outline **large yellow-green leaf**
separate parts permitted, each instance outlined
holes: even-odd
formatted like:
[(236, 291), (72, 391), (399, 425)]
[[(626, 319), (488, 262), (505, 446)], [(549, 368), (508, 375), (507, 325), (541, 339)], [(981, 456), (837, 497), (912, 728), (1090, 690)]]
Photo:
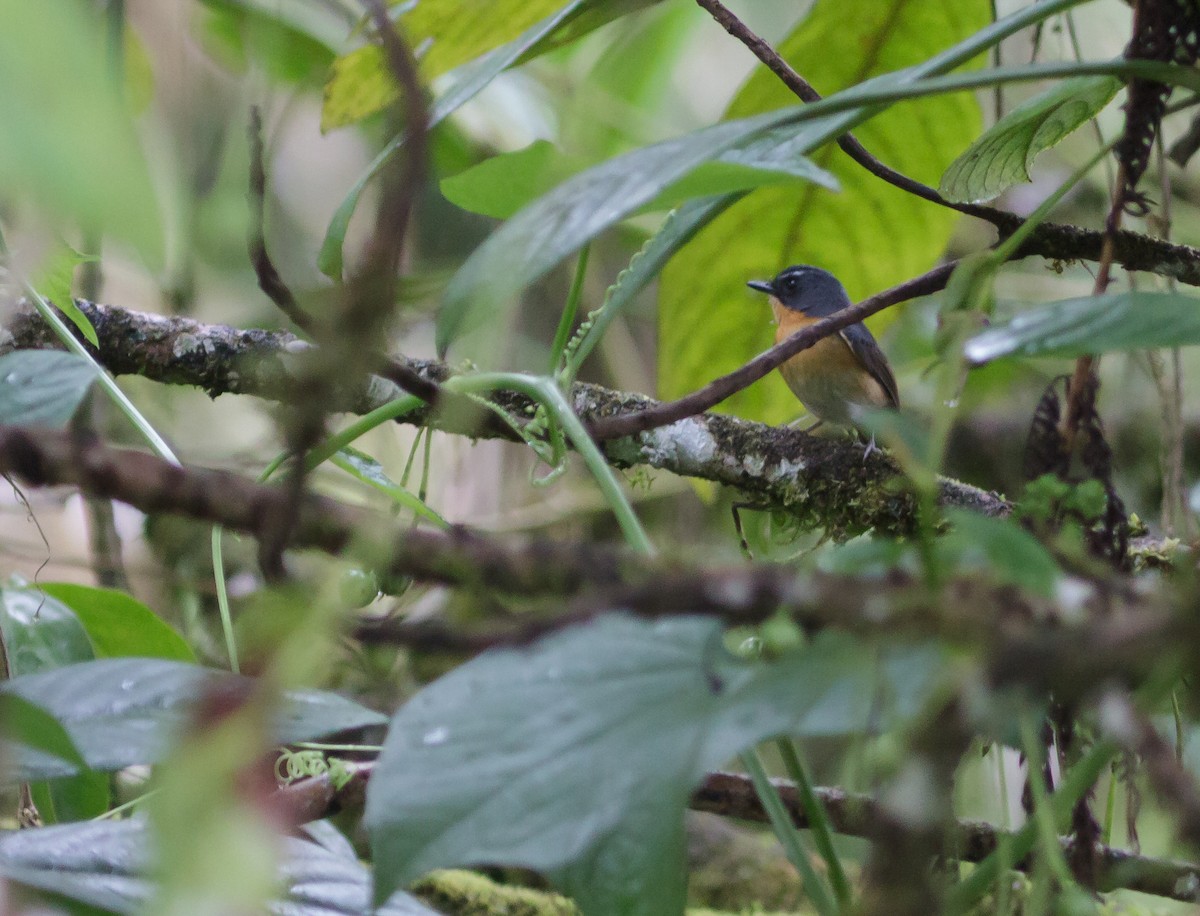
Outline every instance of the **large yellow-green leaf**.
[[(527, 29), (566, 5), (565, 0), (430, 0), (415, 4), (398, 20), (411, 44), (422, 51), (420, 63), (422, 76), (429, 81), (513, 39)], [(326, 88), (321, 128), (328, 130), (356, 122), (383, 109), (395, 96), (395, 87), (379, 46), (368, 44), (335, 59)], [(587, 5), (578, 18), (564, 27), (563, 39), (571, 39), (612, 18), (647, 5), (654, 0), (611, 0)]]
[[(677, 397), (737, 367), (774, 342), (766, 301), (744, 287), (748, 279), (769, 277), (790, 263), (813, 263), (836, 273), (855, 300), (929, 268), (944, 248), (957, 214), (903, 193), (872, 176), (831, 145), (813, 159), (835, 174), (842, 186), (841, 194), (810, 185), (756, 190), (717, 219), (673, 259), (663, 274), (660, 296), (659, 395)], [(917, 63), (982, 28), (990, 19), (988, 0), (818, 0), (809, 15), (778, 49), (822, 94), (827, 95), (870, 77)], [(885, 163), (927, 183), (936, 183), (945, 166), (982, 128), (976, 100), (960, 93), (901, 103), (855, 129), (856, 135)], [(776, 375), (727, 400), (721, 409), (754, 419), (778, 423), (799, 416), (800, 406)], [(795, 103), (795, 98), (774, 75), (759, 67), (734, 100), (725, 116), (737, 118)]]

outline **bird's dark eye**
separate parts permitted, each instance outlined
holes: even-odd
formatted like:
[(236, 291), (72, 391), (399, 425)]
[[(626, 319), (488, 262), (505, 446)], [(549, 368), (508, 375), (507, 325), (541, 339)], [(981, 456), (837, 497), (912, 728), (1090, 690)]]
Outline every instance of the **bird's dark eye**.
[(793, 276), (794, 277), (788, 277), (782, 282), (783, 290), (787, 293), (792, 293), (796, 291), (799, 284), (797, 278)]

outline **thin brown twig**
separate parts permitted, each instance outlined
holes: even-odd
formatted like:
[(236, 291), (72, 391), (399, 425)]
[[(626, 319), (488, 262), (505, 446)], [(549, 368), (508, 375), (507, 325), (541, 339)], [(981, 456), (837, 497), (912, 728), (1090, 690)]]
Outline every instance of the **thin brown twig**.
[(383, 169), (375, 221), (362, 262), (346, 281), (335, 319), (321, 330), (321, 349), (309, 355), (307, 370), (299, 380), (305, 395), (287, 423), (287, 446), (291, 456), (286, 483), (287, 500), (273, 508), (259, 539), (259, 561), (267, 578), (280, 578), (284, 573), (281, 556), (296, 522), (308, 472), (301, 457), (321, 439), (334, 390), (347, 376), (371, 373), (387, 367), (390, 362), (382, 353), (396, 299), (396, 284), (410, 218), (424, 178), (428, 113), (414, 58), (380, 0), (364, 0), (384, 49), (385, 59), (400, 91), (398, 103), (391, 111), (393, 132), (398, 132), (403, 120), (408, 138), (403, 158), (392, 160)]
[[(851, 133), (847, 132), (837, 138), (836, 143), (847, 155), (871, 174), (900, 189), (927, 201), (991, 223), (1000, 229), (1002, 237), (1011, 233), (1023, 221), (1018, 217), (997, 208), (974, 204), (966, 204), (947, 200), (935, 189), (892, 168), (877, 158)], [(718, 0), (696, 0), (729, 34), (741, 42), (803, 102), (812, 103), (821, 100), (822, 96), (764, 40), (753, 32)]]
[(249, 181), (248, 198), (250, 206), (250, 215), (248, 235), (248, 254), (260, 288), (289, 320), (311, 337), (316, 337), (318, 328), (301, 307), (290, 288), (283, 279), (268, 252), (265, 236), (265, 219), (266, 175), (262, 116), (259, 106), (251, 105), (248, 129), (249, 153)]

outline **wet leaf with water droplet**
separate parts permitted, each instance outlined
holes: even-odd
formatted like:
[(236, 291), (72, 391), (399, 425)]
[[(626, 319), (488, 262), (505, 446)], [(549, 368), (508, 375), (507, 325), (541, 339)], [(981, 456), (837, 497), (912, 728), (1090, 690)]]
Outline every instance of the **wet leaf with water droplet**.
[(69, 421), (96, 378), (96, 370), (87, 360), (73, 354), (50, 350), (17, 350), (0, 357), (0, 424), (31, 425), (62, 427)]
[[(187, 724), (194, 702), (213, 690), (244, 680), (232, 673), (174, 661), (143, 658), (111, 658), (80, 663), (15, 678), (0, 685), (0, 695), (11, 694), (37, 704), (62, 724), (89, 767), (94, 770), (114, 770), (137, 764), (155, 763), (165, 755), (178, 732)], [(302, 690), (287, 692), (275, 718), (275, 740), (284, 743), (307, 740), (342, 730), (383, 723), (385, 717), (329, 691)], [(78, 771), (78, 766), (30, 747), (13, 744), (0, 775), (0, 782), (10, 783), (68, 776)]]
[[(397, 713), (368, 789), (366, 817), (376, 858), (377, 902), (424, 872), (440, 867), (489, 863), (538, 868), (576, 898), (585, 912), (654, 916), (682, 913), (684, 894), (683, 812), (691, 791), (704, 774), (753, 743), (776, 734), (839, 736), (911, 716), (937, 683), (942, 668), (938, 649), (912, 646), (883, 656), (840, 637), (819, 638), (807, 648), (785, 653), (774, 664), (746, 663), (725, 652), (718, 621), (696, 618), (648, 622), (614, 614), (548, 637), (529, 649), (489, 651), (427, 687)], [(885, 712), (879, 710), (881, 690), (888, 696)]]

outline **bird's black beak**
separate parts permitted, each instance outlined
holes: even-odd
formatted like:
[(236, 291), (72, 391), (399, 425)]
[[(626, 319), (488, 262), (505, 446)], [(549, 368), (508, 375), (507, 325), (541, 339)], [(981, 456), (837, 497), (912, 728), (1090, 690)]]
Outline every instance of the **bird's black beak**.
[(773, 294), (774, 290), (771, 281), (756, 280), (748, 281), (747, 286), (755, 290), (769, 294)]

